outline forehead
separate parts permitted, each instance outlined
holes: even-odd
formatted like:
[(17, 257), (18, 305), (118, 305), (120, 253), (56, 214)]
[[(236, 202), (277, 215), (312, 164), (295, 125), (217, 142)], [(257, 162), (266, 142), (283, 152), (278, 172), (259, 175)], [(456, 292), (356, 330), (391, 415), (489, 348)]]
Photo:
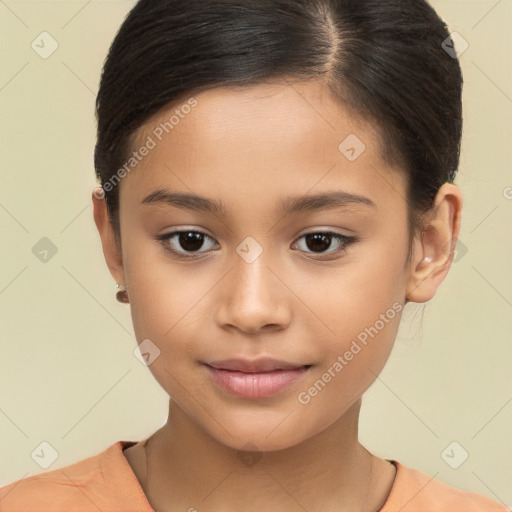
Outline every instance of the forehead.
[(194, 108), (185, 107), (190, 104), (188, 97), (164, 109), (154, 116), (139, 129), (133, 145), (135, 150), (151, 137), (155, 147), (138, 163), (135, 171), (126, 176), (122, 188), (139, 198), (165, 186), (210, 197), (221, 197), (251, 194), (257, 204), (263, 195), (266, 200), (276, 194), (282, 195), (305, 194), (314, 188), (316, 193), (335, 187), (354, 193), (366, 192), (377, 204), (385, 199), (385, 191), (403, 195), (404, 186), (402, 173), (390, 168), (382, 158), (380, 137), (374, 124), (363, 119), (342, 105), (322, 81), (282, 82), (210, 89), (194, 95)]
[[(188, 106), (191, 97), (185, 97), (157, 113), (137, 131), (137, 141), (141, 142), (146, 135), (152, 133), (154, 129), (167, 123), (167, 127), (162, 136), (170, 135), (188, 137), (193, 131), (200, 142), (223, 140), (225, 135), (235, 131), (238, 138), (246, 136), (250, 141), (245, 149), (249, 150), (261, 141), (265, 142), (268, 151), (284, 142), (297, 143), (300, 138), (313, 142), (327, 132), (341, 138), (345, 132), (359, 134), (367, 144), (374, 146), (380, 144), (378, 130), (374, 123), (365, 121), (356, 113), (347, 109), (332, 93), (326, 84), (319, 80), (311, 80), (304, 82), (281, 80), (274, 82), (266, 82), (258, 84), (218, 87), (201, 92), (193, 97), (197, 104), (192, 110)], [(269, 145), (270, 139), (275, 141), (275, 145)]]

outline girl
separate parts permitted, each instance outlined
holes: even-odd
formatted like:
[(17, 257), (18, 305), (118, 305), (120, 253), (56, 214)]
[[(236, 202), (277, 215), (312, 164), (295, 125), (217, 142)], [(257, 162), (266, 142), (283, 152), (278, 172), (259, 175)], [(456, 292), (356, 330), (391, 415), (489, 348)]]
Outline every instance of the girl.
[(460, 229), (463, 196), (453, 182), (458, 167), (461, 132), (461, 72), (447, 28), (425, 0), (140, 0), (126, 19), (109, 50), (97, 99), (98, 136), (94, 162), (102, 188), (93, 192), (94, 215), (107, 264), (118, 285), (117, 299), (129, 304), (142, 360), (170, 397), (167, 424), (143, 441), (118, 441), (103, 452), (75, 464), (18, 481), (0, 490), (0, 510), (212, 511), (437, 512), (506, 511), (501, 505), (476, 493), (460, 491), (403, 464), (373, 455), (358, 442), (358, 422), (362, 395), (378, 377), (393, 347), (405, 303), (430, 301), (449, 271)]

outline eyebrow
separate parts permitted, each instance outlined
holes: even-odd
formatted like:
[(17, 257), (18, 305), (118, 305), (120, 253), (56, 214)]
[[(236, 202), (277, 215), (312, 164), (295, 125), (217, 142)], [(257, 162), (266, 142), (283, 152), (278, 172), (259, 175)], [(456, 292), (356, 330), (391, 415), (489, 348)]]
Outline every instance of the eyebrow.
[[(342, 191), (335, 191), (306, 196), (295, 196), (282, 198), (277, 206), (276, 214), (287, 215), (293, 213), (316, 212), (356, 204), (370, 207), (377, 208), (376, 204), (370, 199), (363, 196)], [(215, 214), (222, 217), (226, 217), (227, 212), (224, 204), (220, 201), (200, 196), (194, 194), (173, 192), (166, 190), (160, 189), (151, 193), (141, 201), (141, 204), (164, 204), (178, 208)]]

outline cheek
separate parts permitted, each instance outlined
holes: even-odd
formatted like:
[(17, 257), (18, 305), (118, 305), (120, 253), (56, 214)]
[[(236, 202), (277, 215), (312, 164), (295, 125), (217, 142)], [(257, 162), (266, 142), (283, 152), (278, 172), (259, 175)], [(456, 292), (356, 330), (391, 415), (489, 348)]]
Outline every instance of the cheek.
[(127, 273), (129, 277), (130, 307), (134, 331), (138, 344), (149, 338), (154, 345), (154, 349), (158, 356), (148, 367), (157, 382), (167, 393), (181, 403), (185, 403), (190, 398), (185, 390), (194, 389), (198, 386), (196, 362), (201, 359), (201, 347), (208, 346), (208, 328), (204, 328), (205, 324), (205, 299), (214, 282), (209, 279), (199, 280), (192, 266), (170, 264), (162, 253), (141, 250), (131, 253), (126, 262)]
[[(377, 327), (379, 331), (385, 326), (384, 336), (389, 337), (390, 325), (396, 318), (405, 299), (405, 275), (398, 259), (392, 255), (386, 255), (370, 250), (370, 259), (363, 255), (359, 261), (355, 261), (335, 273), (327, 273), (322, 277), (316, 277), (314, 288), (305, 286), (299, 295), (308, 298), (304, 301), (323, 323), (322, 334), (332, 340), (351, 340), (378, 322)], [(383, 326), (381, 319), (385, 322)]]
[(331, 282), (328, 288), (316, 291), (317, 305), (326, 324), (329, 328), (330, 334), (322, 340), (317, 340), (321, 364), (313, 379), (308, 382), (309, 388), (303, 390), (302, 402), (298, 396), (298, 401), (317, 414), (333, 419), (340, 415), (347, 406), (361, 396), (376, 379), (388, 359), (394, 344), (400, 323), (403, 307), (402, 287), (404, 278), (400, 250), (382, 247), (375, 247), (358, 262), (354, 263), (346, 273)]
[(321, 380), (336, 382), (346, 389), (359, 388), (362, 383), (375, 379), (387, 360), (394, 344), (400, 321), (403, 305), (397, 301), (392, 304), (388, 304), (381, 309), (366, 311), (363, 320), (346, 322), (348, 325), (340, 324), (339, 329), (340, 335), (323, 347), (324, 354), (322, 368), (326, 373)]
[(194, 306), (207, 292), (208, 288), (195, 280), (192, 265), (180, 265), (170, 259), (158, 241), (152, 240), (146, 235), (134, 232), (130, 234), (127, 244), (123, 248), (123, 262), (129, 294), (131, 312), (136, 336), (138, 341), (152, 336), (161, 340), (168, 339), (194, 317)]
[(324, 428), (338, 420), (363, 394), (373, 383), (383, 368), (390, 354), (399, 325), (401, 305), (397, 302), (395, 309), (391, 308), (386, 318), (388, 322), (379, 318), (370, 323), (365, 327), (350, 332), (346, 331), (334, 342), (323, 346), (323, 362), (309, 381), (299, 391), (296, 397), (299, 409), (306, 418), (312, 431)]

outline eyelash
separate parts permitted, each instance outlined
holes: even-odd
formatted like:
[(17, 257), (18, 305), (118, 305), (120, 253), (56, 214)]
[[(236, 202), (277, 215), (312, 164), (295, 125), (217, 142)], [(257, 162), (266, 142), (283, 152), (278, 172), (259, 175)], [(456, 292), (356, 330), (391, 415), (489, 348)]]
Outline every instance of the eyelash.
[[(186, 230), (176, 231), (156, 237), (157, 239), (162, 245), (164, 249), (179, 258), (189, 259), (189, 260), (201, 258), (199, 255), (209, 251), (191, 253), (183, 253), (171, 248), (169, 244), (170, 239), (178, 235), (185, 233), (193, 233), (203, 235), (203, 236), (212, 240), (206, 233), (196, 230), (189, 229), (191, 230)], [(307, 254), (315, 254), (321, 256), (324, 254), (332, 255), (333, 254), (343, 254), (347, 251), (348, 247), (360, 240), (356, 237), (351, 237), (330, 231), (316, 231), (314, 232), (309, 232), (302, 235), (298, 240), (313, 235), (326, 235), (333, 238), (338, 241), (343, 243), (340, 249), (325, 253), (317, 253), (311, 252)]]

